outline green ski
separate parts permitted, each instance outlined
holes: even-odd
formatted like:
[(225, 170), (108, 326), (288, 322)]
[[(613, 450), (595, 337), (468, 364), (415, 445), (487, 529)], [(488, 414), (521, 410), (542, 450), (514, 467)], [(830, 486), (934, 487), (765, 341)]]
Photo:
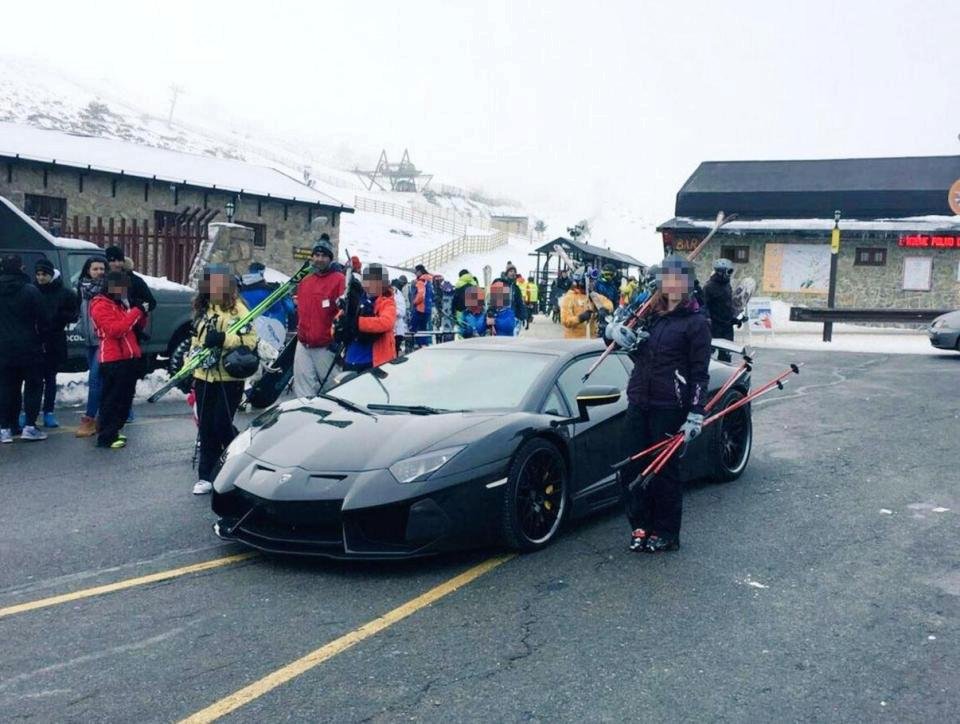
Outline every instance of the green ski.
[[(248, 325), (280, 300), (294, 291), (297, 286), (312, 270), (312, 263), (308, 260), (292, 277), (276, 289), (246, 314), (228, 328), (227, 334), (234, 334)], [(204, 360), (217, 350), (209, 348), (201, 348), (196, 354), (188, 359), (177, 373), (172, 376), (164, 385), (148, 398), (148, 402), (153, 403), (161, 398), (176, 386), (178, 382), (189, 375), (202, 364)]]

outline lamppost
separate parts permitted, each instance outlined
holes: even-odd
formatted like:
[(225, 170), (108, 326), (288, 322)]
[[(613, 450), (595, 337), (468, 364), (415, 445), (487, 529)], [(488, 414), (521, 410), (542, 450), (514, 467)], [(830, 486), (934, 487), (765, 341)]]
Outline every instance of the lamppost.
[[(841, 217), (841, 211), (837, 209), (834, 213), (834, 225), (831, 235), (831, 255), (827, 307), (829, 309), (833, 309), (835, 305), (835, 298), (837, 275), (837, 265), (840, 248), (840, 236), (839, 221)], [(832, 342), (832, 322), (828, 321), (824, 322), (823, 333), (823, 342)]]
[(227, 217), (227, 222), (232, 223), (236, 207), (234, 199), (232, 197), (225, 203), (225, 209)]

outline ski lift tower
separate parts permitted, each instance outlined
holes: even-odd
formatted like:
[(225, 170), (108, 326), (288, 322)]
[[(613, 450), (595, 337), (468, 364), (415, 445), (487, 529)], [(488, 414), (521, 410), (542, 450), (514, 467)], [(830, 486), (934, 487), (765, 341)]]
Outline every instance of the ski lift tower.
[(355, 168), (354, 173), (359, 176), (366, 186), (367, 190), (371, 190), (376, 186), (382, 190), (388, 190), (384, 183), (389, 184), (390, 191), (415, 193), (424, 191), (434, 175), (422, 173), (411, 161), (408, 150), (405, 149), (401, 161), (397, 163), (389, 163), (385, 149), (381, 152), (377, 166), (373, 171), (363, 171)]

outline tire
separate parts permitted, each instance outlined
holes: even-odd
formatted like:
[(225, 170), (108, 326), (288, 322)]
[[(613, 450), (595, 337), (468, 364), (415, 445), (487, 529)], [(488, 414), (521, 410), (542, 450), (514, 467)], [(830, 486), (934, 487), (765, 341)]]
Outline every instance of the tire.
[[(173, 348), (167, 363), (167, 372), (172, 377), (182, 366), (187, 353), (189, 350), (191, 341), (189, 336), (184, 336)], [(193, 377), (187, 377), (179, 382), (176, 386), (181, 392), (188, 393), (192, 386), (193, 382)]]
[[(716, 462), (714, 477), (718, 482), (730, 482), (740, 477), (747, 466), (752, 448), (752, 418), (749, 404), (722, 418), (719, 422), (720, 427), (715, 438), (713, 454)], [(717, 409), (722, 410), (744, 397), (744, 393), (734, 388), (726, 392)]]
[(536, 551), (548, 545), (554, 539), (561, 528), (569, 508), (569, 477), (566, 462), (560, 450), (549, 441), (537, 437), (522, 445), (515, 456), (508, 473), (508, 480), (505, 486), (501, 512), (501, 534), (504, 544), (510, 548), (524, 552)]

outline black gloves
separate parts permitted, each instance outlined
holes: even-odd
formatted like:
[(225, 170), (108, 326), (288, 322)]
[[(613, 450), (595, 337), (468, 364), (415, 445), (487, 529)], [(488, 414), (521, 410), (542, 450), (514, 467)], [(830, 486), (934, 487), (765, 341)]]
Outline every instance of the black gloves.
[(593, 316), (594, 312), (591, 310), (585, 310), (578, 315), (578, 320), (581, 322), (586, 322)]
[(211, 348), (221, 348), (225, 342), (226, 337), (225, 333), (215, 330), (209, 330), (206, 334), (204, 342), (204, 347)]

